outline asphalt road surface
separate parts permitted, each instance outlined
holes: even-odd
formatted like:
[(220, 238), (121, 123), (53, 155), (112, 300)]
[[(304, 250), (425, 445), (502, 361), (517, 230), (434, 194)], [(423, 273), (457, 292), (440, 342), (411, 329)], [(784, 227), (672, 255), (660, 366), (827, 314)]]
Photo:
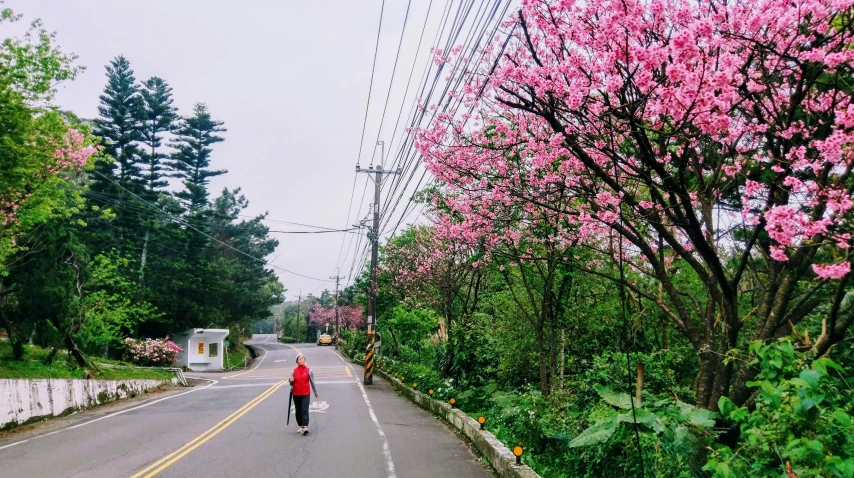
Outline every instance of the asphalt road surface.
[[(396, 395), (382, 379), (375, 377), (373, 386), (361, 386), (362, 369), (345, 362), (331, 347), (318, 347), (311, 343), (293, 346), (275, 343), (275, 337), (259, 335), (251, 341), (266, 352), (249, 371), (212, 374), (189, 374), (209, 381), (191, 389), (178, 389), (87, 411), (0, 435), (0, 477), (229, 477), (233, 476), (264, 477), (492, 477), (466, 444), (435, 418)], [(287, 381), (299, 352), (306, 356), (308, 365), (314, 372), (320, 396), (311, 400), (309, 436), (298, 435), (294, 416), (286, 426), (286, 414), (289, 388)]]

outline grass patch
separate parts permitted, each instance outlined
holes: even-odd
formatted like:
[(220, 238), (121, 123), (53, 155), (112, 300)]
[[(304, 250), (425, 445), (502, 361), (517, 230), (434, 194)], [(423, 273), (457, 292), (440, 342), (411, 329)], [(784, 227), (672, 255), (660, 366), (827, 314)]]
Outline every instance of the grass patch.
[(241, 343), (236, 343), (232, 350), (228, 350), (227, 362), (223, 365), (227, 369), (236, 368), (243, 368), (247, 362), (247, 358), (251, 358), (249, 350)]
[[(51, 365), (46, 365), (45, 361), (50, 354), (50, 350), (34, 346), (25, 346), (25, 354), (21, 360), (13, 360), (11, 344), (6, 341), (0, 341), (0, 378), (21, 378), (30, 379), (51, 378), (74, 379), (85, 378), (85, 369), (79, 367), (68, 355), (64, 350), (59, 351)], [(98, 373), (90, 370), (90, 378), (112, 380), (135, 379), (144, 379), (167, 380), (174, 377), (174, 373), (157, 370), (134, 369), (131, 364), (94, 357), (89, 357), (102, 371)]]

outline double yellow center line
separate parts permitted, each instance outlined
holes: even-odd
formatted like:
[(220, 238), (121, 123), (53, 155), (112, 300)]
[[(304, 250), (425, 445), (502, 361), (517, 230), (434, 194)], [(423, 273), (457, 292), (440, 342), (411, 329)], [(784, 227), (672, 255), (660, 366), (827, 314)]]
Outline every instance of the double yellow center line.
[(274, 385), (230, 415), (177, 450), (155, 462), (131, 477), (132, 478), (148, 478), (153, 477), (211, 439), (236, 421), (288, 382), (283, 380)]

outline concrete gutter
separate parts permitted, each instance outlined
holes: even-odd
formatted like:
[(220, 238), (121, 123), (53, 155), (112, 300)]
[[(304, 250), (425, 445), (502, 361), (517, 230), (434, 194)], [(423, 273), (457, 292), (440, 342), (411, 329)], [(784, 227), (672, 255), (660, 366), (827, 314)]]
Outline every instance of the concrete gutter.
[(480, 424), (461, 410), (452, 408), (449, 404), (433, 399), (428, 395), (417, 391), (380, 370), (375, 369), (375, 373), (383, 378), (402, 395), (420, 407), (443, 419), (457, 431), (467, 437), (480, 454), (487, 460), (501, 478), (540, 478), (538, 474), (532, 469), (526, 465), (516, 465), (516, 458), (511, 451), (491, 433), (485, 430), (480, 430)]

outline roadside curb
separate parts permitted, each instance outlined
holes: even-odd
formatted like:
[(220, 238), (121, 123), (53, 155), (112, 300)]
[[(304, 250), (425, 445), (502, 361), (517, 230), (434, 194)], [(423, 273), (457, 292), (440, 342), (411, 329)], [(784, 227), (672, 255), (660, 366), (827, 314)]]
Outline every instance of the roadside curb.
[(541, 478), (536, 472), (526, 465), (516, 465), (516, 459), (512, 452), (489, 431), (481, 430), (479, 423), (462, 411), (452, 408), (449, 404), (436, 400), (425, 394), (412, 389), (405, 384), (380, 370), (375, 369), (375, 373), (384, 379), (394, 388), (409, 400), (423, 409), (443, 419), (456, 430), (466, 436), (478, 451), (490, 464), (499, 476), (503, 478)]
[(255, 349), (254, 344), (249, 344), (243, 343), (244, 347), (248, 348), (247, 349), (250, 353), (251, 359), (248, 365), (250, 365), (256, 360), (259, 355), (258, 350)]

